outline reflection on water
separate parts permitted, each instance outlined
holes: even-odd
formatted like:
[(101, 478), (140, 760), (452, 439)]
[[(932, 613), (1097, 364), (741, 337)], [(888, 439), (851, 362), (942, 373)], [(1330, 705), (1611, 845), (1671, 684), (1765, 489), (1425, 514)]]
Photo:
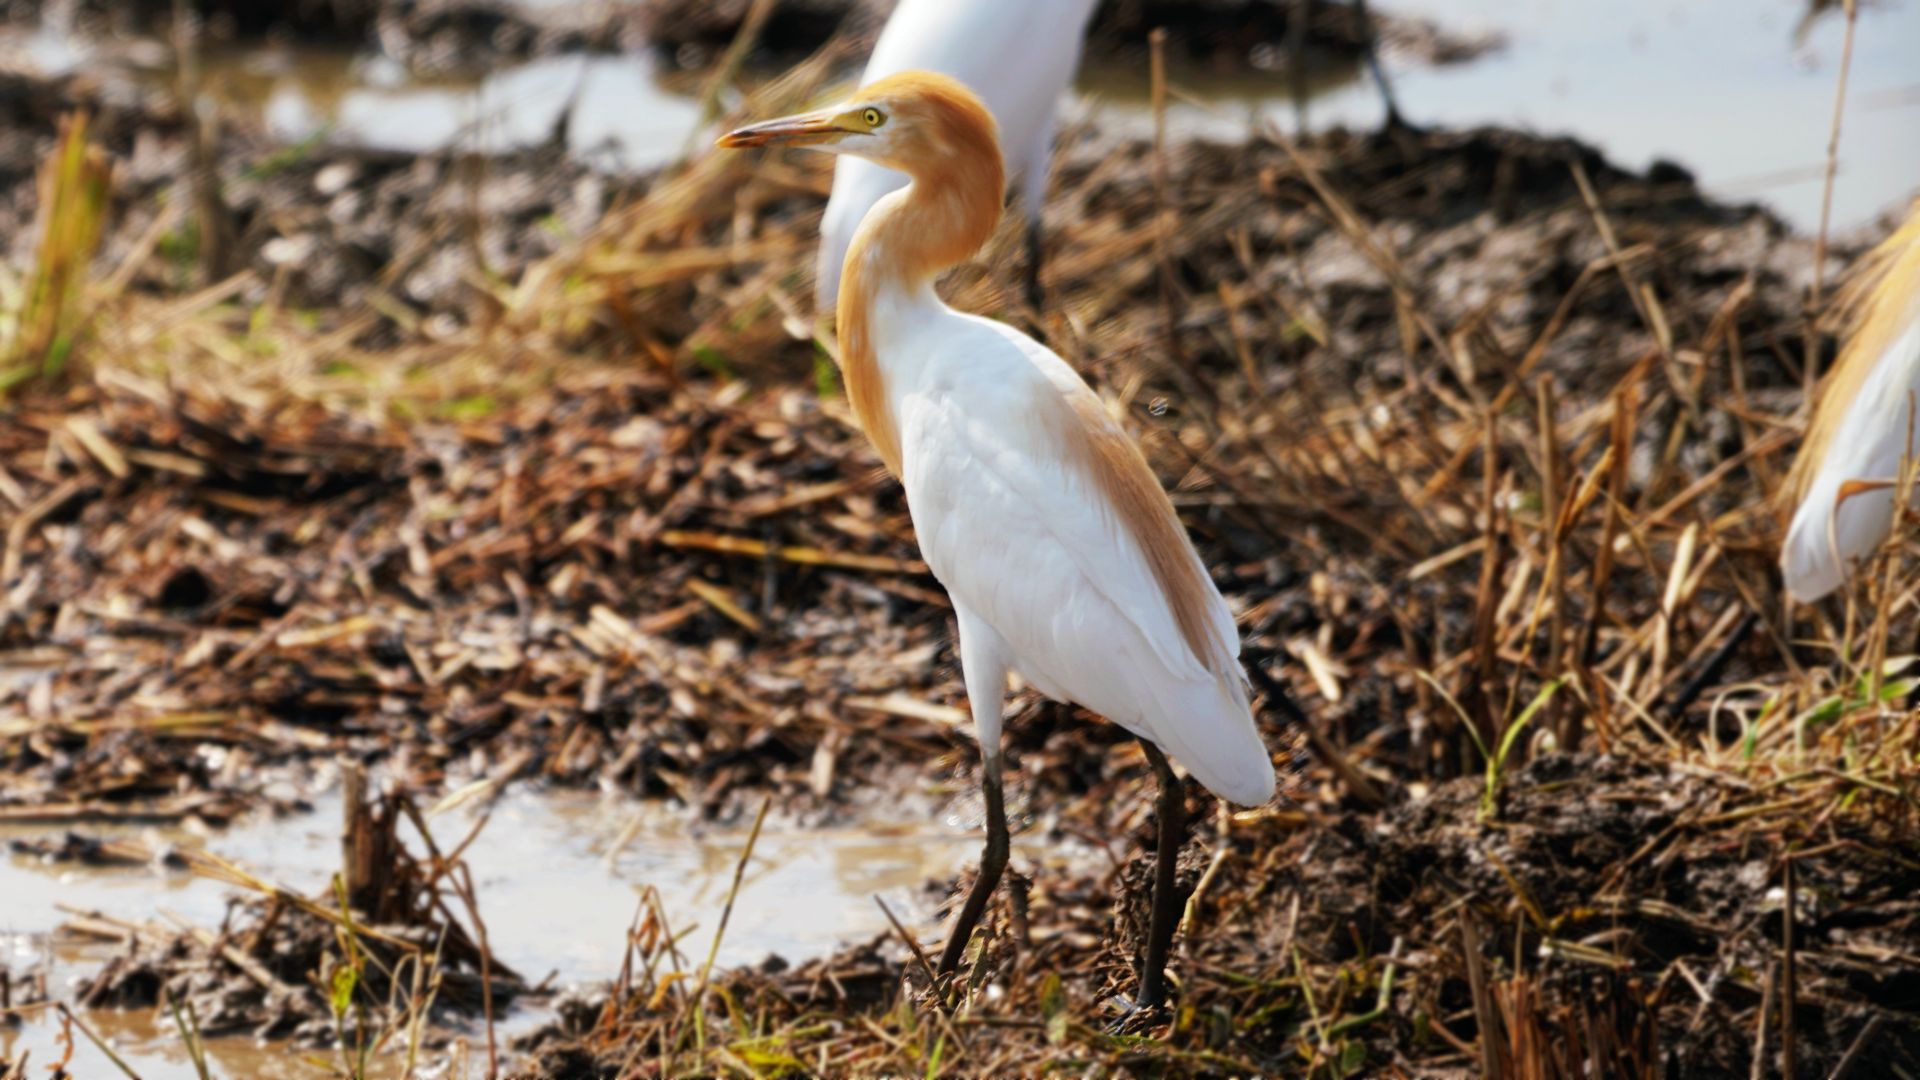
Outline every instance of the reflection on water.
[(543, 144), (564, 127), (567, 150), (608, 168), (636, 172), (666, 164), (680, 155), (697, 125), (700, 111), (689, 89), (660, 82), (650, 56), (555, 56), (509, 66), (480, 79), (417, 80), (395, 61), (323, 49), (270, 48), (213, 54), (204, 61), (206, 91), (231, 111), (258, 122), (280, 139), (295, 143), (322, 132), (340, 142), (382, 151), (425, 152), (454, 147), (491, 154)]
[[(573, 792), (510, 795), (495, 804), (489, 821), (468, 853), (491, 943), (499, 957), (536, 982), (552, 971), (559, 985), (605, 981), (616, 973), (625, 936), (644, 888), (656, 887), (677, 930), (693, 929), (688, 947), (703, 957), (745, 839), (745, 829), (702, 827), (667, 809)], [(756, 847), (718, 957), (721, 966), (755, 963), (773, 951), (796, 960), (887, 929), (873, 897), (880, 896), (903, 918), (926, 926), (933, 913), (922, 887), (928, 879), (947, 879), (974, 853), (978, 840), (972, 833), (940, 829), (929, 818), (920, 824), (819, 829), (767, 826)], [(206, 929), (220, 926), (232, 888), (184, 873), (136, 867), (96, 868), (49, 864), (25, 856), (0, 854), (0, 960), (16, 972), (47, 969), (55, 998), (70, 998), (72, 978), (100, 963), (111, 950), (53, 935), (65, 917), (59, 905), (142, 922), (172, 915)], [(313, 893), (322, 888), (338, 864), (340, 805), (337, 795), (320, 800), (313, 814), (277, 819), (262, 815), (206, 839), (167, 829), (87, 829), (89, 835), (138, 837), (150, 848), (202, 844), (267, 879)], [(131, 1057), (146, 1080), (194, 1075), (168, 1019), (145, 1010), (87, 1013), (88, 1022)], [(208, 1044), (223, 1075), (236, 1077), (324, 1076), (295, 1050), (224, 1037)], [(0, 1062), (27, 1049), (38, 1064), (59, 1060), (56, 1021), (44, 1014), (13, 1030), (0, 1023)], [(453, 811), (434, 821), (437, 841), (448, 847), (474, 825), (467, 811)], [(83, 1077), (112, 1075), (113, 1067), (81, 1038), (73, 1071)], [(58, 835), (56, 829), (0, 826), (0, 841)], [(530, 1026), (538, 1016), (522, 1011), (512, 1024)]]
[[(198, 1073), (183, 1048), (170, 1017), (144, 1010), (93, 1010), (84, 1015), (85, 1024), (144, 1080), (197, 1080)], [(296, 1048), (239, 1037), (208, 1038), (205, 1044), (210, 1072), (223, 1080), (316, 1080), (339, 1075), (337, 1057), (329, 1063), (326, 1051)], [(27, 1053), (28, 1075), (49, 1075), (41, 1071), (61, 1060), (65, 1051), (56, 1038), (60, 1023), (49, 1014), (28, 1020), (21, 1029), (0, 1028), (0, 1064)], [(125, 1075), (82, 1032), (74, 1032), (74, 1053), (67, 1067), (69, 1075), (81, 1080), (108, 1079)], [(367, 1073), (368, 1080), (397, 1080), (403, 1070), (388, 1059), (379, 1059)], [(472, 1070), (452, 1067), (441, 1074), (453, 1078), (474, 1075)]]

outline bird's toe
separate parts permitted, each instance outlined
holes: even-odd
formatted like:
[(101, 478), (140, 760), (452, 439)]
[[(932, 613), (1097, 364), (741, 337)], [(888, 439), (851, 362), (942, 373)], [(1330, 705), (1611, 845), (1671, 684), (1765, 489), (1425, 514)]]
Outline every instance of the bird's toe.
[(1145, 1003), (1116, 994), (1113, 1001), (1120, 1006), (1120, 1013), (1104, 1028), (1107, 1035), (1142, 1034), (1164, 1020), (1168, 1011), (1165, 1003)]

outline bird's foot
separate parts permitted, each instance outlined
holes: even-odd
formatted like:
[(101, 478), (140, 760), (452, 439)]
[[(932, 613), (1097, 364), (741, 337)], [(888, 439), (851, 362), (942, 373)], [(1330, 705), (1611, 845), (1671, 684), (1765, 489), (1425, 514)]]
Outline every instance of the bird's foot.
[(1163, 1020), (1168, 1010), (1165, 1001), (1149, 1001), (1129, 999), (1121, 995), (1116, 995), (1114, 1000), (1122, 1005), (1121, 1012), (1104, 1028), (1107, 1035), (1140, 1034)]

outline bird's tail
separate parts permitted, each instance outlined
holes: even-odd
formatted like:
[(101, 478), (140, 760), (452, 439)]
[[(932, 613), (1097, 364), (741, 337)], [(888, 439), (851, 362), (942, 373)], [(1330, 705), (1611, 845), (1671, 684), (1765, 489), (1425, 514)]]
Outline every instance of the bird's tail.
[(1213, 682), (1183, 681), (1175, 687), (1155, 688), (1159, 715), (1172, 719), (1169, 723), (1155, 725), (1154, 738), (1202, 784), (1221, 798), (1243, 806), (1258, 806), (1271, 800), (1276, 788), (1276, 777), (1269, 752), (1256, 727), (1244, 681), (1232, 670)]

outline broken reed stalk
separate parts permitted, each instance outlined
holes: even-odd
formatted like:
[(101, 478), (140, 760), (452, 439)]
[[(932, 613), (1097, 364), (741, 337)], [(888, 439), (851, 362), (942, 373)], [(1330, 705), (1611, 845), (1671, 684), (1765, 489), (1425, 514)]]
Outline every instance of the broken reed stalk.
[(881, 897), (876, 895), (874, 900), (899, 937), (909, 948), (923, 974), (928, 980), (930, 993), (941, 1009), (951, 1015), (952, 1006), (947, 997), (946, 990), (931, 964), (923, 948), (917, 940), (899, 920)]
[(88, 273), (103, 236), (113, 177), (112, 163), (102, 151), (88, 142), (88, 115), (77, 111), (61, 118), (55, 150), (42, 166), (38, 181), (37, 248), (15, 337), (0, 364), (0, 394), (32, 378), (56, 379), (63, 371), (88, 323), (85, 295)]
[[(1611, 222), (1583, 164), (1576, 160), (1569, 166), (1577, 187), (1609, 255), (1609, 261), (1620, 278), (1624, 288), (1643, 325), (1654, 338), (1664, 361), (1671, 366), (1673, 359), (1672, 352), (1671, 329), (1651, 288), (1640, 281), (1631, 268), (1632, 261), (1621, 245)], [(1686, 399), (1676, 382), (1677, 396)]]
[(1795, 1019), (1795, 1004), (1797, 993), (1795, 942), (1793, 930), (1795, 919), (1796, 890), (1794, 853), (1789, 850), (1783, 861), (1782, 957), (1780, 999), (1782, 1076), (1795, 1077), (1797, 1050)]
[(700, 122), (690, 139), (689, 152), (692, 148), (691, 139), (700, 139), (706, 125), (719, 115), (721, 95), (738, 74), (748, 55), (758, 41), (777, 0), (753, 0), (731, 42), (702, 89), (699, 110)]
[[(1496, 610), (1500, 596), (1499, 585), (1505, 566), (1498, 493), (1499, 475), (1499, 448), (1497, 420), (1490, 412), (1483, 417), (1483, 468), (1481, 510), (1484, 515), (1481, 560), (1474, 610), (1471, 663), (1462, 671), (1466, 684), (1457, 696), (1468, 709), (1467, 721), (1476, 727), (1475, 744), (1485, 752), (1502, 742), (1504, 711), (1496, 718), (1491, 700), (1497, 657)], [(1471, 746), (1456, 745), (1456, 755), (1463, 771), (1471, 772)]]
[(376, 919), (380, 915), (369, 910), (365, 902), (369, 884), (374, 874), (372, 812), (366, 804), (367, 777), (364, 765), (352, 761), (344, 767), (342, 779), (343, 796), (342, 800), (343, 820), (341, 839), (341, 872), (345, 891), (350, 903), (360, 906)]
[(1295, 113), (1296, 130), (1304, 136), (1308, 127), (1308, 102), (1309, 91), (1306, 66), (1306, 35), (1309, 10), (1313, 0), (1293, 0), (1287, 12), (1286, 37), (1288, 57), (1290, 95)]
[(1877, 1013), (1870, 1017), (1841, 1059), (1834, 1067), (1827, 1080), (1844, 1080), (1851, 1075), (1859, 1063), (1867, 1047), (1872, 1044), (1884, 1025), (1885, 1016)]
[(1638, 412), (1637, 380), (1646, 363), (1646, 359), (1635, 366), (1614, 393), (1610, 433), (1611, 467), (1607, 482), (1604, 524), (1591, 575), (1591, 604), (1577, 653), (1580, 669), (1587, 682), (1588, 699), (1596, 723), (1595, 734), (1604, 753), (1609, 749), (1612, 725), (1599, 723), (1607, 714), (1611, 698), (1605, 680), (1593, 670), (1598, 648), (1599, 633), (1606, 614), (1607, 587), (1615, 563), (1614, 548), (1622, 523), (1627, 475), (1632, 454), (1632, 439)]
[[(1150, 88), (1154, 126), (1152, 164), (1154, 218), (1152, 236), (1168, 361), (1161, 369), (1171, 375), (1197, 407), (1216, 440), (1219, 436), (1221, 399), (1217, 389), (1199, 367), (1192, 363), (1180, 332), (1183, 304), (1174, 263), (1172, 238), (1178, 222), (1168, 196), (1170, 181), (1165, 143), (1167, 86), (1165, 62), (1166, 29), (1157, 27), (1149, 33), (1150, 61)], [(1215, 480), (1232, 489), (1234, 477), (1215, 473)]]
[(1762, 996), (1759, 1008), (1755, 1010), (1755, 1028), (1754, 1045), (1751, 1057), (1750, 1080), (1762, 1080), (1769, 1074), (1765, 1064), (1768, 1035), (1768, 1023), (1771, 1017), (1778, 984), (1775, 963), (1769, 962), (1761, 983)]
[[(1551, 378), (1543, 376), (1537, 383), (1537, 407), (1541, 454), (1543, 539), (1546, 545), (1548, 602), (1550, 607), (1546, 673), (1549, 678), (1561, 678), (1567, 673), (1564, 654), (1566, 631), (1565, 534), (1560, 525), (1562, 506), (1559, 445), (1554, 398)], [(1578, 709), (1569, 708), (1564, 700), (1555, 698), (1549, 724), (1561, 752), (1572, 752), (1578, 750), (1581, 732)]]
[(1811, 416), (1819, 385), (1820, 323), (1824, 299), (1825, 271), (1830, 227), (1832, 199), (1837, 171), (1837, 159), (1857, 21), (1857, 0), (1843, 0), (1845, 21), (1841, 61), (1837, 76), (1827, 145), (1823, 169), (1821, 211), (1815, 239), (1812, 285), (1807, 295), (1803, 312), (1802, 414)]
[(199, 1080), (214, 1080), (207, 1062), (206, 1053), (198, 1019), (191, 1001), (182, 1002), (165, 992), (163, 996)]
[(1493, 1002), (1471, 909), (1463, 907), (1456, 918), (1461, 950), (1467, 972), (1473, 1012), (1479, 1029), (1477, 1043), (1482, 1077), (1492, 1080), (1503, 1080), (1502, 1057), (1499, 1051), (1501, 1026), (1498, 1012)]
[[(57, 1002), (56, 1007), (64, 1024), (77, 1029), (130, 1080), (142, 1080), (139, 1074), (134, 1070), (102, 1039), (64, 1002)], [(71, 1037), (70, 1032), (66, 1037), (71, 1048)]]
[(486, 925), (479, 912), (476, 889), (470, 867), (462, 861), (447, 876), (472, 920), (477, 938), (479, 967), (488, 1058), (488, 1080), (497, 1080), (500, 1072), (492, 973), (493, 963)]
[(202, 75), (199, 46), (201, 19), (187, 0), (174, 0), (172, 14), (177, 81), (175, 89), (179, 108), (188, 128), (188, 184), (192, 202), (196, 269), (199, 285), (210, 285), (228, 276), (235, 247), (233, 219), (222, 192), (217, 163), (219, 113), (202, 108)]
[[(1837, 159), (1857, 21), (1857, 0), (1843, 0), (1845, 23), (1841, 60), (1838, 72), (1824, 165), (1821, 210), (1815, 242), (1814, 265), (1814, 278), (1809, 299), (1809, 311), (1817, 314), (1822, 299), (1826, 256), (1830, 226), (1832, 198), (1837, 171)], [(1813, 366), (1810, 362), (1806, 371), (1805, 402), (1813, 402)], [(1811, 361), (1814, 337), (1811, 322), (1808, 329), (1809, 357)]]
[(704, 1025), (704, 997), (716, 959), (750, 859), (771, 804), (772, 794), (764, 797), (735, 867), (729, 890), (706, 958), (702, 966), (694, 992), (690, 999), (693, 1015), (697, 1049), (703, 1054), (706, 1048)]
[(1167, 204), (1168, 171), (1165, 150), (1166, 98), (1165, 46), (1167, 36), (1164, 28), (1157, 27), (1149, 33), (1151, 106), (1153, 117), (1153, 145), (1152, 168), (1155, 207), (1154, 246), (1167, 344), (1176, 371), (1187, 372), (1190, 368), (1181, 340), (1169, 233), (1175, 223)]

